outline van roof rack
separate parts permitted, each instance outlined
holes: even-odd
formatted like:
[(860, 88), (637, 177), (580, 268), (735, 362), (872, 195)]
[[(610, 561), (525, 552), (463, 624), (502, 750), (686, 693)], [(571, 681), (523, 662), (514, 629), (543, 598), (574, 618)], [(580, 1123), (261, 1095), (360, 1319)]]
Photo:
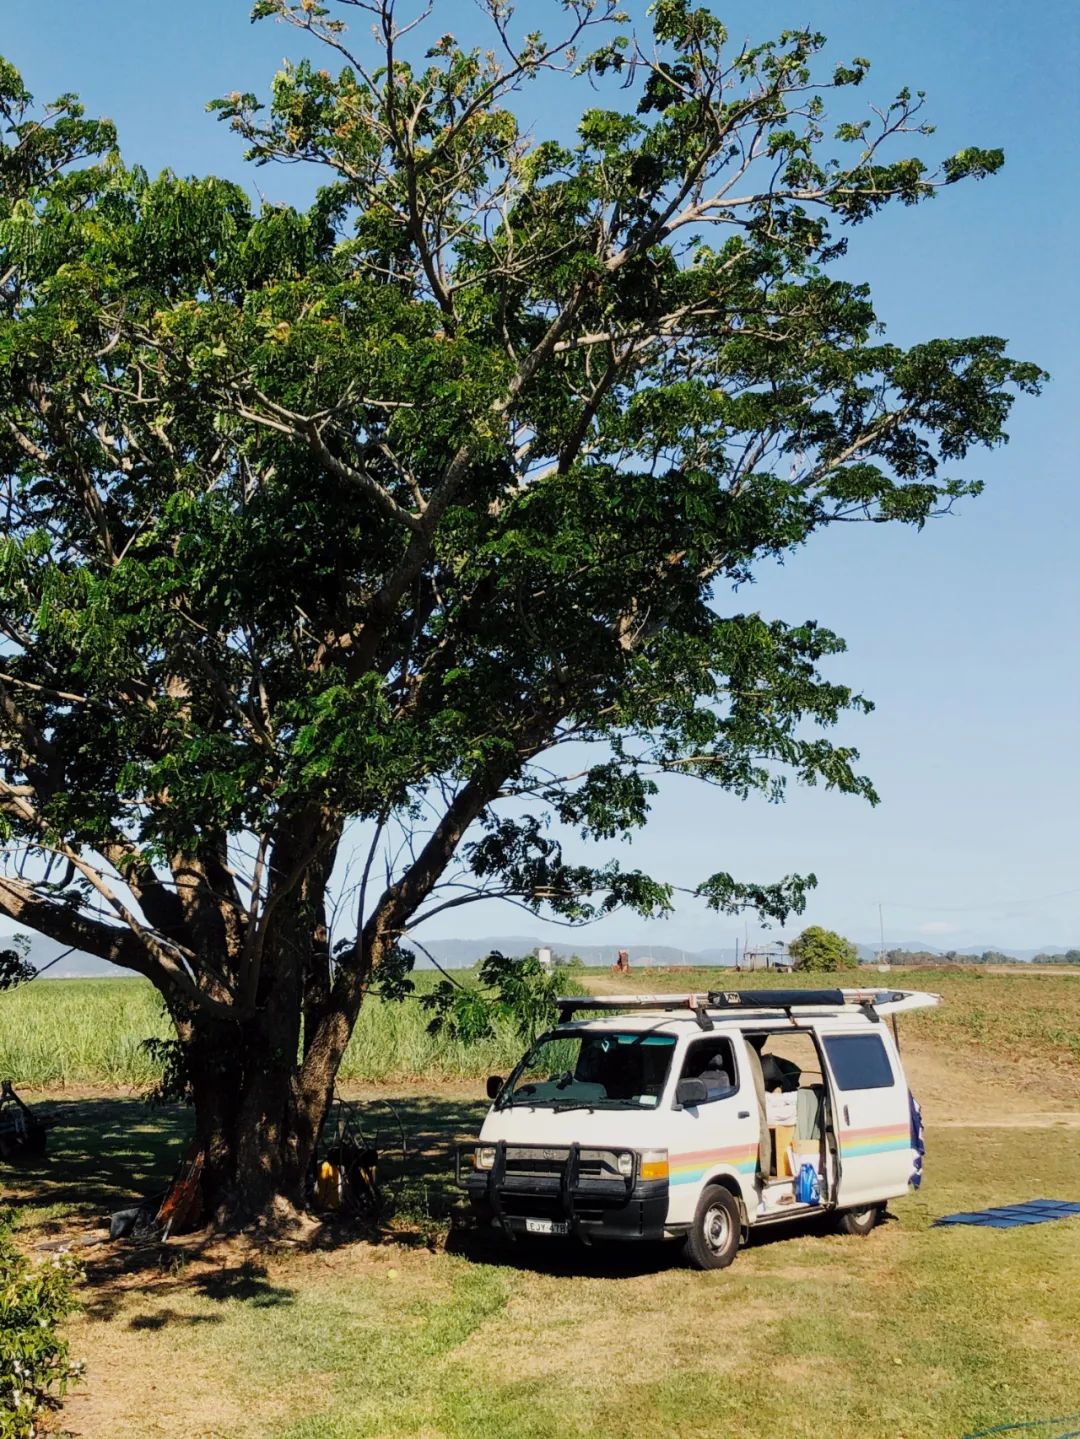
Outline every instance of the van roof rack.
[(861, 1008), (870, 1018), (877, 1019), (882, 1011), (888, 1013), (932, 1006), (941, 1002), (938, 995), (922, 992), (879, 989), (779, 989), (739, 990), (692, 993), (580, 996), (558, 997), (555, 1002), (562, 1022), (583, 1010), (608, 1011), (651, 1011), (665, 1013), (681, 1011), (693, 1014), (702, 1028), (713, 1028), (711, 1016), (748, 1011), (791, 1015), (795, 1012), (833, 1012), (849, 1007)]

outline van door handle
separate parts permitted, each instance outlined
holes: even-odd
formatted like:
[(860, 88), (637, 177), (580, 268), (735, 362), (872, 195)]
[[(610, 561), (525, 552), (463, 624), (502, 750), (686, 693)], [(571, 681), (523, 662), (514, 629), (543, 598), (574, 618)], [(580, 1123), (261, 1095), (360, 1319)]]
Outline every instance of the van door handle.
[(740, 1119), (746, 1119), (750, 1117), (750, 1111), (739, 1111), (737, 1117)]
[(850, 1126), (850, 1122), (848, 1105), (844, 1104), (843, 1111), (844, 1121), (846, 1126)]

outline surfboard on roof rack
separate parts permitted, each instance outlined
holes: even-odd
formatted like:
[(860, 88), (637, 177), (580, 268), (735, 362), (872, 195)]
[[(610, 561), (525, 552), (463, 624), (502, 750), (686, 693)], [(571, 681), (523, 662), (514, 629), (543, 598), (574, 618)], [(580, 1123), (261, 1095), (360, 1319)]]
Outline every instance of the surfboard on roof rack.
[(758, 1011), (769, 1012), (834, 1012), (850, 1006), (873, 1009), (879, 1014), (888, 1015), (936, 1006), (941, 1003), (941, 997), (935, 993), (889, 989), (837, 989), (795, 989), (710, 991), (705, 993), (644, 994), (558, 997), (555, 1002), (564, 1021), (579, 1011), (615, 1011), (706, 1012), (710, 1013)]

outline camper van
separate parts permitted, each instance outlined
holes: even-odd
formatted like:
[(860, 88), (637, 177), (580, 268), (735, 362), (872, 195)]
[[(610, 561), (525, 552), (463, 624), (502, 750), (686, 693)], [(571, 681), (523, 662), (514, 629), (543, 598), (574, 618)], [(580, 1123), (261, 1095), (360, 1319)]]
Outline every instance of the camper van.
[(847, 1235), (870, 1234), (888, 1202), (919, 1182), (923, 1147), (918, 1107), (909, 1093), (896, 1038), (896, 1014), (940, 1003), (938, 995), (890, 990), (777, 990), (671, 995), (576, 997), (558, 1000), (560, 1023), (539, 1037), (508, 1078), (490, 1076), (487, 1095), (494, 1100), (477, 1140), (459, 1149), (459, 1173), (477, 1217), (509, 1236), (564, 1236), (586, 1241), (679, 1239), (698, 1268), (725, 1268), (751, 1231), (821, 1214)]

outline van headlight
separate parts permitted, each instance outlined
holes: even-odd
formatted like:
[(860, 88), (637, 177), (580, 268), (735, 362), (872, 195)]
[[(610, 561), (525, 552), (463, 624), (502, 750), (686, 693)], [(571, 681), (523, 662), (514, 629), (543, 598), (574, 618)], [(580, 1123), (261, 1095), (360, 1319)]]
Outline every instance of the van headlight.
[(622, 1152), (617, 1155), (616, 1166), (619, 1174), (628, 1179), (633, 1174), (634, 1162), (634, 1156), (632, 1152)]
[(641, 1180), (657, 1180), (669, 1178), (669, 1166), (668, 1151), (664, 1148), (641, 1151), (639, 1176)]
[(496, 1150), (495, 1146), (483, 1145), (475, 1148), (473, 1157), (475, 1168), (481, 1170), (490, 1170), (495, 1166)]

